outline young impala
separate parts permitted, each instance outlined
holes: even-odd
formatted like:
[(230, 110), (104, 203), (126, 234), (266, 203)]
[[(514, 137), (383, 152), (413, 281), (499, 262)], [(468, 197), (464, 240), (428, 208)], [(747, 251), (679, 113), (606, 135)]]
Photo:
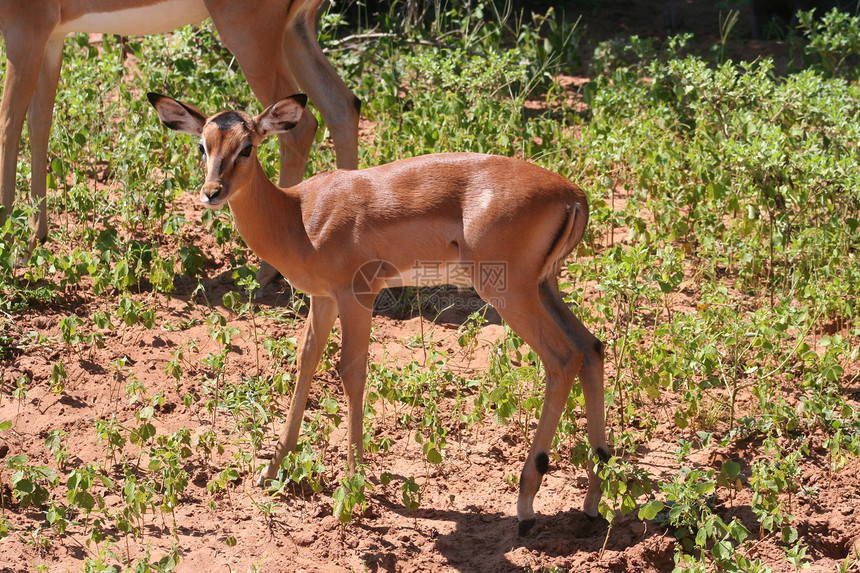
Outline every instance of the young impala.
[[(96, 32), (130, 35), (163, 33), (186, 24), (197, 24), (210, 15), (221, 39), (235, 56), (256, 96), (267, 106), (286, 94), (297, 92), (297, 82), (319, 109), (332, 135), (337, 154), (338, 168), (357, 168), (358, 101), (334, 71), (317, 42), (315, 25), (322, 0), (256, 0), (249, 2), (230, 0), (0, 0), (0, 30), (6, 45), (7, 65), (0, 112), (0, 193), (3, 209), (0, 213), (0, 226), (11, 212), (15, 196), (17, 154), (25, 116), (28, 120), (32, 154), (32, 197), (39, 206), (31, 221), (32, 233), (30, 248), (47, 237), (46, 193), (47, 151), (55, 98), (62, 61), (64, 37), (72, 32)], [(300, 183), (316, 129), (314, 114), (304, 114), (295, 129), (281, 138), (281, 185)], [(267, 282), (274, 273), (262, 271), (261, 283)]]
[[(296, 446), (312, 378), (335, 320), (340, 316), (342, 340), (339, 368), (348, 406), (349, 468), (362, 458), (362, 415), (372, 309), (377, 292), (388, 286), (427, 284), (421, 270), (429, 263), (457, 268), (456, 275), (466, 275), (484, 300), (493, 301), (502, 317), (540, 356), (546, 372), (545, 403), (521, 477), (517, 510), (521, 535), (534, 525), (533, 499), (548, 468), (551, 443), (575, 377), (579, 375), (585, 398), (589, 443), (601, 459), (609, 458), (605, 439), (602, 343), (578, 321), (564, 302), (556, 278), (560, 264), (582, 238), (589, 214), (583, 190), (561, 176), (520, 160), (476, 154), (443, 154), (418, 157), (364, 170), (341, 170), (320, 174), (290, 188), (279, 188), (267, 179), (255, 152), (264, 137), (290, 130), (301, 121), (307, 97), (301, 94), (280, 100), (255, 117), (231, 110), (208, 117), (194, 107), (161, 95), (149, 94), (149, 99), (167, 128), (199, 136), (208, 172), (199, 198), (207, 207), (216, 208), (229, 203), (237, 229), (251, 249), (275, 266), (294, 287), (310, 295), (310, 312), (301, 338), (296, 390), (274, 456), (260, 477), (261, 484), (275, 477), (284, 456)], [(583, 510), (595, 517), (601, 493), (599, 479), (589, 467), (589, 483)], [(483, 267), (503, 272), (483, 275)]]

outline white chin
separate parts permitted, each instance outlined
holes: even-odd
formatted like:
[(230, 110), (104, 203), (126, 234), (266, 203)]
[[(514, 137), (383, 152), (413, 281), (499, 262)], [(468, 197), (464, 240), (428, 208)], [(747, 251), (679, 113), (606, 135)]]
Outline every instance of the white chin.
[(201, 203), (207, 208), (214, 209), (220, 209), (227, 202), (221, 199), (209, 200), (205, 199), (201, 199)]

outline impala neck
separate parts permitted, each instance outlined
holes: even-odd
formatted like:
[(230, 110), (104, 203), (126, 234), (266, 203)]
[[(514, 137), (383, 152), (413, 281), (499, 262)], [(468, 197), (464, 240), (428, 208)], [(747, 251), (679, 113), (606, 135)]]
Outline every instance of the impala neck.
[(269, 262), (282, 273), (286, 272), (285, 266), (297, 257), (302, 258), (311, 248), (301, 217), (301, 208), (299, 195), (293, 188), (281, 189), (274, 185), (268, 178), (259, 162), (255, 160), (252, 175), (233, 189), (229, 202), (236, 227), (246, 244), (260, 257)]

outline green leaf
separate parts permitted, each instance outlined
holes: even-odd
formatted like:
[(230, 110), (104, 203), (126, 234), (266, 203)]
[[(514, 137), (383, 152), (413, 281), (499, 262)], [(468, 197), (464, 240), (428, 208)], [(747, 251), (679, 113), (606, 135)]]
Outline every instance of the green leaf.
[(439, 450), (432, 446), (427, 452), (426, 457), (428, 461), (435, 464), (439, 464), (444, 460)]
[(613, 523), (615, 520), (616, 514), (615, 510), (611, 507), (603, 500), (601, 500), (598, 507), (598, 511), (600, 515), (610, 523)]
[(665, 505), (662, 501), (656, 500), (650, 500), (639, 509), (638, 516), (639, 520), (652, 520), (664, 509)]
[(798, 540), (799, 536), (798, 532), (796, 528), (789, 526), (785, 526), (787, 527), (783, 527), (781, 532), (783, 541), (784, 543), (789, 544), (795, 543)]
[(731, 460), (726, 460), (722, 465), (721, 472), (730, 480), (734, 480), (739, 475), (741, 467), (739, 463)]
[(19, 454), (7, 458), (6, 462), (6, 466), (11, 469), (21, 467), (27, 464), (28, 460), (28, 456), (25, 454)]
[(75, 497), (75, 504), (84, 509), (88, 514), (95, 506), (95, 499), (89, 492), (83, 491), (85, 492), (79, 492)]
[(727, 561), (731, 559), (734, 553), (734, 548), (730, 542), (726, 541), (720, 541), (713, 546), (712, 552), (715, 558), (720, 561)]

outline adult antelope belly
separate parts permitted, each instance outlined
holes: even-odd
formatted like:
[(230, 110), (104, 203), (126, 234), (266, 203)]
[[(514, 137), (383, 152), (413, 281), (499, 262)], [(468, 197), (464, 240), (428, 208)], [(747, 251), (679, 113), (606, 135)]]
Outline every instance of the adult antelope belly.
[(95, 2), (68, 2), (64, 17), (64, 22), (58, 27), (57, 32), (63, 34), (79, 32), (115, 34), (129, 36), (164, 33), (184, 25), (200, 23), (209, 15), (203, 0), (123, 0), (107, 1), (103, 0)]

